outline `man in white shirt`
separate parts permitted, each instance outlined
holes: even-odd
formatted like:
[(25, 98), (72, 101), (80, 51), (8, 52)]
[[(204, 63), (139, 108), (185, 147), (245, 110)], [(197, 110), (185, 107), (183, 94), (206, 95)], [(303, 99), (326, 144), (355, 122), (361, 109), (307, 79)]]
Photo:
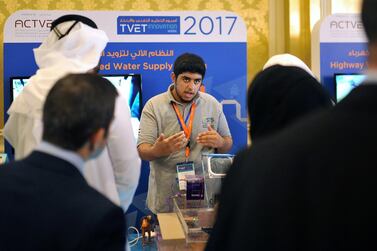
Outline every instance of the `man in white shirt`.
[[(34, 50), (35, 60), (40, 69), (30, 79), (29, 83), (14, 101), (8, 111), (9, 117), (4, 128), (4, 136), (15, 149), (15, 158), (20, 159), (27, 156), (41, 140), (42, 130), (41, 118), (43, 105), (48, 92), (59, 78), (71, 73), (83, 73), (91, 71), (98, 66), (101, 54), (108, 41), (108, 37), (104, 31), (99, 30), (93, 21), (85, 17), (77, 15), (66, 15), (55, 20), (52, 24), (50, 33), (40, 46)], [(97, 159), (89, 161), (85, 164), (85, 176), (89, 184), (105, 195), (116, 204), (121, 205), (125, 212), (132, 201), (133, 196), (136, 190), (140, 173), (140, 160), (138, 156), (130, 118), (130, 111), (125, 98), (119, 95), (116, 102), (114, 120), (109, 130), (108, 142), (105, 149)]]

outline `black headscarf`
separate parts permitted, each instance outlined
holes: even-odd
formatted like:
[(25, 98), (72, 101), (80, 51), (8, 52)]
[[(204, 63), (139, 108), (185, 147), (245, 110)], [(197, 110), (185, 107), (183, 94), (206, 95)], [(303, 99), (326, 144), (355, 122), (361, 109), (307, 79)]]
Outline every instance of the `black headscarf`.
[(304, 70), (298, 67), (274, 65), (258, 73), (252, 82), (248, 92), (248, 109), (250, 121), (250, 136), (253, 141), (267, 135), (282, 129), (299, 118), (311, 112), (320, 108), (327, 108), (331, 107), (333, 103), (329, 94), (317, 80)]

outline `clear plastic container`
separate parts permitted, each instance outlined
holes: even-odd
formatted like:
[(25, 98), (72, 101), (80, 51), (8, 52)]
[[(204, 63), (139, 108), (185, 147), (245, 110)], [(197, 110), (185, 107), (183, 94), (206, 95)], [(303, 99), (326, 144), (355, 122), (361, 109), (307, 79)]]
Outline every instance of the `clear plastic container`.
[(205, 190), (205, 200), (209, 207), (214, 207), (218, 199), (218, 196), (220, 192), (222, 181), (226, 174), (233, 161), (234, 155), (230, 154), (208, 154), (204, 153), (202, 156), (202, 164), (204, 180), (205, 187), (204, 192)]
[(192, 204), (183, 197), (173, 197), (174, 210), (177, 214), (185, 234), (186, 239), (186, 243), (206, 243), (209, 237), (208, 230), (212, 229), (214, 222), (215, 212), (214, 208), (205, 207), (208, 205), (202, 204), (203, 207), (196, 207), (195, 204)]

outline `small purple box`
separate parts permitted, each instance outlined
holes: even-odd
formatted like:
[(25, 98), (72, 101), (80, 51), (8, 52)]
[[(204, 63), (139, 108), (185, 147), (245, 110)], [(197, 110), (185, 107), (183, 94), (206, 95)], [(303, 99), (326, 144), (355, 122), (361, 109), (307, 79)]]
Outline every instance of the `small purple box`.
[(204, 198), (204, 177), (195, 175), (186, 175), (187, 186), (186, 193), (186, 199), (189, 200), (203, 200)]

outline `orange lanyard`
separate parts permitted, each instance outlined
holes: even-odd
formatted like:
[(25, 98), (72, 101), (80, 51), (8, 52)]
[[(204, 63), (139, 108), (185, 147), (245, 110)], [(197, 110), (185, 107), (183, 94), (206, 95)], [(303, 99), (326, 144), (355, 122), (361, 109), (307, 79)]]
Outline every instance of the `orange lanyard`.
[(187, 127), (186, 125), (182, 115), (181, 114), (176, 103), (172, 102), (172, 105), (178, 118), (180, 124), (182, 129), (183, 129), (186, 137), (189, 142), (186, 147), (185, 152), (186, 161), (187, 161), (190, 154), (190, 138), (192, 131), (193, 120), (194, 118), (196, 106), (195, 102), (194, 101), (190, 109), (189, 116), (189, 122)]

